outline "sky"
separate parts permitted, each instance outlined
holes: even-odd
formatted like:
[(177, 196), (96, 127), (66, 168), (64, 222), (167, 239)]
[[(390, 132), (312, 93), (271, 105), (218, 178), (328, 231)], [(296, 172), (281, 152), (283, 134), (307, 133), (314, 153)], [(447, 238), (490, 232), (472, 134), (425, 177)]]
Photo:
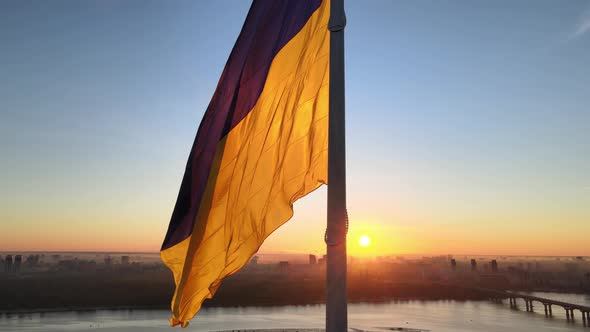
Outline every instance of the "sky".
[[(590, 1), (535, 0), (509, 1), (346, 0), (347, 24), (345, 35), (348, 211), (350, 220), (349, 253), (359, 256), (417, 254), (590, 255)], [(158, 251), (165, 234), (194, 136), (249, 8), (249, 1), (63, 0), (48, 1), (8, 0), (0, 2), (0, 250)], [(325, 253), (326, 193), (325, 186), (295, 204), (295, 217), (266, 240), (261, 253)], [(373, 240), (368, 248), (359, 247), (357, 239), (366, 234)]]

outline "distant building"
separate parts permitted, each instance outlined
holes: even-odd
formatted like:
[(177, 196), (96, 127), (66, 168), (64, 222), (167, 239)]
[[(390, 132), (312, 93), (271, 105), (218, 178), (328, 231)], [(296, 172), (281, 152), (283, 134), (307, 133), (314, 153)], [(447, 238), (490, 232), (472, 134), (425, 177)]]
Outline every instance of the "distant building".
[(79, 260), (81, 261), (77, 261), (77, 264), (76, 269), (80, 271), (96, 271), (96, 261), (92, 260)]
[(315, 255), (311, 254), (309, 256), (309, 264), (311, 265), (315, 265), (317, 263), (317, 259)]
[(112, 265), (112, 258), (110, 256), (106, 256), (104, 259), (104, 261), (105, 265), (110, 266)]
[(32, 267), (37, 266), (40, 260), (40, 256), (38, 255), (28, 255), (26, 259), (26, 264), (28, 267)]
[(481, 286), (486, 288), (501, 289), (505, 289), (509, 287), (510, 283), (507, 277), (500, 274), (489, 274), (487, 275), (481, 275), (480, 278), (480, 282), (479, 280)]
[(60, 260), (56, 265), (57, 269), (60, 271), (72, 271), (76, 269), (77, 262), (75, 260), (69, 259), (63, 259), (65, 260)]
[(498, 270), (498, 264), (496, 260), (494, 260), (496, 259), (492, 260), (490, 264), (492, 272), (497, 272)]
[(457, 266), (457, 263), (455, 259), (453, 257), (450, 262), (451, 268), (453, 271), (456, 270)]
[(288, 271), (289, 267), (289, 262), (287, 261), (280, 261), (278, 265), (281, 272), (285, 272)]
[(475, 259), (471, 259), (471, 271), (477, 271), (477, 261)]
[(8, 273), (12, 272), (13, 266), (13, 259), (12, 255), (7, 255), (4, 264), (4, 270), (7, 274)]
[(22, 263), (22, 255), (15, 255), (13, 270), (17, 273), (20, 272), (21, 267)]
[(126, 265), (128, 265), (130, 262), (130, 256), (121, 256), (121, 264)]
[(250, 265), (257, 265), (259, 260), (259, 257), (257, 256), (255, 256), (251, 258), (249, 262)]
[(566, 272), (571, 273), (577, 273), (579, 269), (579, 265), (576, 263), (565, 263), (564, 265)]

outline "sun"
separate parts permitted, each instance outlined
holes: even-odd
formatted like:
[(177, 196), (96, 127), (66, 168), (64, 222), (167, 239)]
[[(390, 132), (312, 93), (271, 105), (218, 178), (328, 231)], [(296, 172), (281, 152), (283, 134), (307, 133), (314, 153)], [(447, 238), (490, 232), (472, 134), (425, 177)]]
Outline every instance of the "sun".
[(360, 246), (364, 247), (368, 247), (371, 243), (371, 239), (370, 237), (366, 235), (362, 235), (359, 239), (358, 241), (360, 245)]

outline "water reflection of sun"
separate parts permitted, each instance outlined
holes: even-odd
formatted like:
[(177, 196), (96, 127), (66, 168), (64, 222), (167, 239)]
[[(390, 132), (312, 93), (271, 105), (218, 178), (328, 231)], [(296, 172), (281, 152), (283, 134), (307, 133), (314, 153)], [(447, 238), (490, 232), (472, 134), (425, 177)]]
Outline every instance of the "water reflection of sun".
[(359, 239), (358, 241), (361, 247), (368, 247), (371, 243), (371, 238), (367, 235), (362, 235)]

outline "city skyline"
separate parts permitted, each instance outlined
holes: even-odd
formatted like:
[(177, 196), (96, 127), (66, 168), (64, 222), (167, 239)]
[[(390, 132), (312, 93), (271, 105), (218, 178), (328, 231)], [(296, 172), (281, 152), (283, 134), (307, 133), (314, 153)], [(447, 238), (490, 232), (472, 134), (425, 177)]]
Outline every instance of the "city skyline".
[[(347, 2), (346, 60), (349, 251), (352, 256), (411, 254), (590, 256), (587, 236), (590, 232), (590, 129), (590, 68), (587, 64), (590, 42), (590, 6), (582, 0), (559, 4), (551, 1), (479, 3), (467, 2)], [(116, 2), (59, 0), (60, 5), (22, 1), (0, 11), (0, 38), (8, 51), (0, 53), (0, 117), (0, 251), (80, 251), (157, 252), (165, 234), (193, 138), (248, 10), (249, 2)], [(325, 185), (295, 204), (295, 216), (265, 241), (260, 253), (323, 253), (326, 216), (326, 189)], [(371, 236), (371, 246), (361, 247), (357, 242), (361, 235)]]

